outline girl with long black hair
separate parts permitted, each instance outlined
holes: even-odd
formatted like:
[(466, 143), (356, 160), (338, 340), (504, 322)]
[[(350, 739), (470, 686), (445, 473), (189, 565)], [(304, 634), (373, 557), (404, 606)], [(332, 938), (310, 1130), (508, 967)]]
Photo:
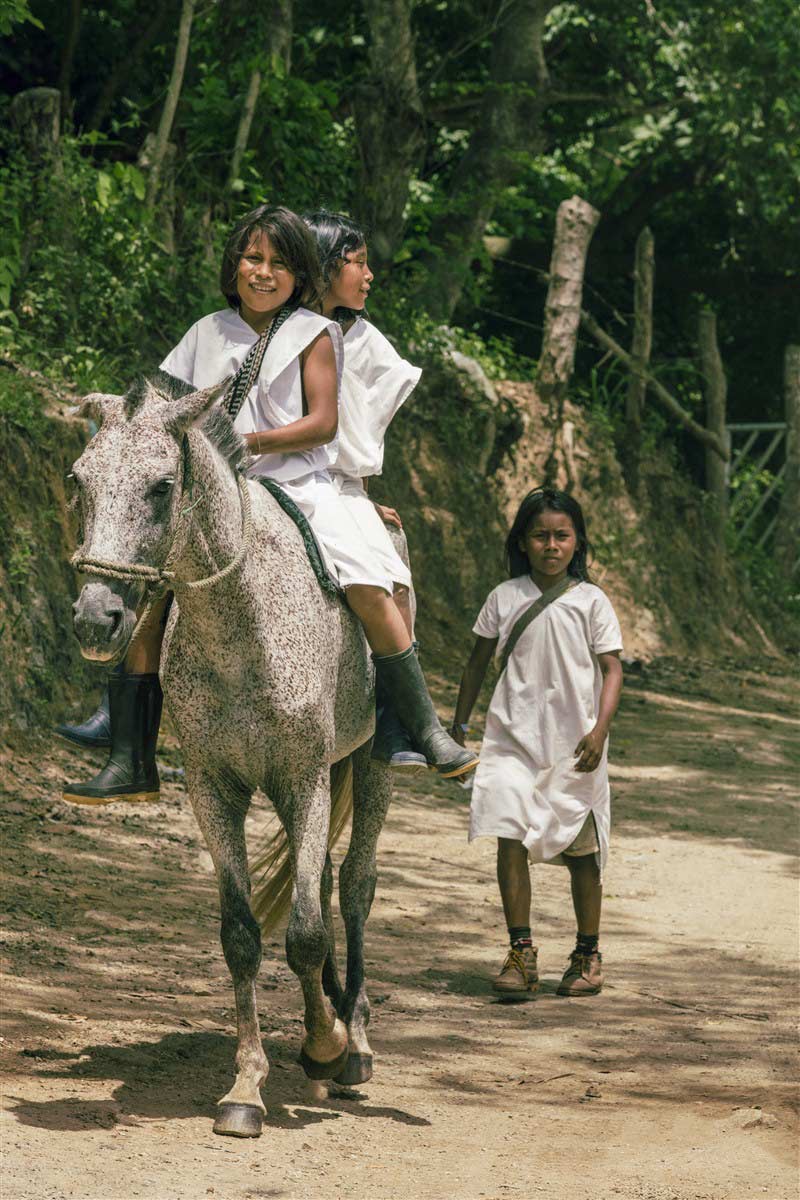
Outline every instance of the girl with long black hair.
[(620, 627), (608, 596), (588, 578), (587, 561), (590, 550), (582, 508), (572, 496), (551, 488), (536, 488), (525, 497), (510, 530), (505, 547), (510, 578), (491, 591), (474, 625), (476, 640), (463, 675), (452, 734), (463, 742), (469, 718), (492, 656), (499, 656), (500, 673), (487, 715), (485, 736), (472, 794), (469, 837), (492, 836), (498, 839), (497, 874), (511, 946), (493, 985), (498, 994), (511, 995), (534, 992), (538, 986), (537, 948), (532, 944), (530, 861), (565, 865), (569, 868), (578, 939), (558, 990), (560, 995), (583, 996), (599, 993), (603, 982), (599, 937), (603, 869), (608, 851), (610, 800), (606, 755), (609, 727), (618, 704), (622, 683)]

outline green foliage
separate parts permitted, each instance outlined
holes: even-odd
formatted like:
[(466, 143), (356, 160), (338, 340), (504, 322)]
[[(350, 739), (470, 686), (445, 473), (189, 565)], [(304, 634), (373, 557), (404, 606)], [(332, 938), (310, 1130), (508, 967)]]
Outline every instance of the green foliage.
[(36, 444), (43, 447), (47, 443), (49, 432), (49, 425), (41, 395), (28, 380), (7, 370), (0, 369), (0, 445), (3, 445), (10, 432), (23, 432)]
[(42, 23), (30, 12), (30, 0), (0, 0), (0, 35), (5, 36), (9, 35), (14, 25), (28, 22), (42, 29)]

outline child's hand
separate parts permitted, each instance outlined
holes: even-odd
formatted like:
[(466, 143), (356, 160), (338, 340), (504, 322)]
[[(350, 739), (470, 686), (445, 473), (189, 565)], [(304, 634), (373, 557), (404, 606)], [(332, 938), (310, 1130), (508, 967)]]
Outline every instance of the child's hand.
[(402, 522), (400, 517), (396, 510), (390, 507), (381, 505), (373, 501), (373, 504), (379, 516), (383, 522), (392, 524), (401, 529), (402, 529)]
[(578, 772), (589, 773), (595, 770), (600, 762), (607, 734), (597, 726), (582, 738), (575, 749), (574, 754), (579, 757), (574, 769)]

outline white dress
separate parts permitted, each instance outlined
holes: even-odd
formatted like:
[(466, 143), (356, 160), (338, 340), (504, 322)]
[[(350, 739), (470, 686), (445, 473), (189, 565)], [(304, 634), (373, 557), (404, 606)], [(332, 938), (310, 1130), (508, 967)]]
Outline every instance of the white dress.
[(337, 456), (330, 472), (342, 500), (355, 520), (375, 559), (394, 582), (408, 587), (411, 583), (410, 571), (397, 553), (385, 526), (368, 497), (363, 482), (365, 477), (382, 473), (385, 435), (391, 420), (416, 386), (422, 371), (403, 359), (384, 335), (371, 323), (359, 316), (344, 336), (344, 363), (340, 401)]
[[(527, 848), (531, 862), (558, 862), (580, 833), (589, 814), (593, 815), (598, 839), (600, 870), (604, 868), (608, 853), (610, 806), (606, 743), (599, 766), (591, 773), (575, 772), (575, 746), (595, 726), (602, 681), (597, 655), (623, 649), (620, 627), (609, 599), (599, 587), (583, 581), (554, 601), (532, 621), (518, 641), (497, 684), (488, 709), (484, 739), (472, 794), (469, 838), (488, 836), (520, 840)], [(528, 575), (510, 579), (492, 590), (479, 615), (472, 632), (484, 638), (498, 638), (498, 656), (518, 617), (542, 594)]]
[[(259, 455), (247, 473), (254, 478), (268, 476), (280, 484), (309, 520), (331, 575), (344, 587), (363, 583), (392, 593), (392, 578), (373, 551), (333, 483), (329, 470), (339, 450), (336, 439), (327, 444), (300, 451)], [(286, 320), (272, 339), (257, 379), (234, 421), (240, 435), (284, 427), (304, 416), (300, 356), (321, 332), (327, 332), (333, 344), (340, 384), (343, 364), (342, 334), (337, 323), (301, 307)], [(236, 373), (258, 336), (233, 308), (211, 314), (196, 322), (161, 364), (161, 369), (197, 388), (209, 387)]]

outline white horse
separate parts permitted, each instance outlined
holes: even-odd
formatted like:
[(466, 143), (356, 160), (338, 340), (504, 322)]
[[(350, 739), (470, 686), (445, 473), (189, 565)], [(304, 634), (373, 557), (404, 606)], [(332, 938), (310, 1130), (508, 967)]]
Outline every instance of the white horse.
[[(306, 1034), (299, 1057), (308, 1076), (354, 1083), (371, 1078), (372, 1056), (366, 1033), (370, 1009), (364, 987), (363, 932), (374, 894), (376, 842), (390, 801), (389, 768), (369, 758), (374, 716), (373, 678), (363, 631), (345, 605), (318, 586), (298, 528), (263, 487), (240, 474), (246, 450), (228, 418), (215, 404), (223, 386), (194, 393), (171, 378), (159, 375), (134, 385), (124, 397), (96, 394), (86, 398), (83, 412), (95, 418), (100, 429), (73, 467), (83, 528), (75, 565), (89, 577), (75, 605), (75, 628), (84, 656), (109, 663), (120, 660), (130, 643), (144, 597), (175, 592), (160, 661), (165, 700), (182, 745), (190, 800), (214, 862), (220, 893), (222, 946), (234, 984), (238, 1029), (235, 1083), (219, 1102), (215, 1132), (237, 1136), (258, 1136), (265, 1110), (259, 1090), (269, 1071), (259, 1034), (255, 987), (261, 956), (261, 933), (254, 908), (272, 925), (283, 888), (280, 875), (252, 897), (243, 823), (255, 788), (268, 793), (281, 821), (292, 907), (286, 938), (287, 960), (304, 990)], [(336, 970), (330, 900), (334, 881), (328, 853), (333, 789), (337, 832), (352, 803), (353, 823), (350, 845), (340, 873), (340, 903), (347, 934), (347, 987), (342, 989)], [(261, 863), (280, 860), (280, 846), (270, 846)]]

